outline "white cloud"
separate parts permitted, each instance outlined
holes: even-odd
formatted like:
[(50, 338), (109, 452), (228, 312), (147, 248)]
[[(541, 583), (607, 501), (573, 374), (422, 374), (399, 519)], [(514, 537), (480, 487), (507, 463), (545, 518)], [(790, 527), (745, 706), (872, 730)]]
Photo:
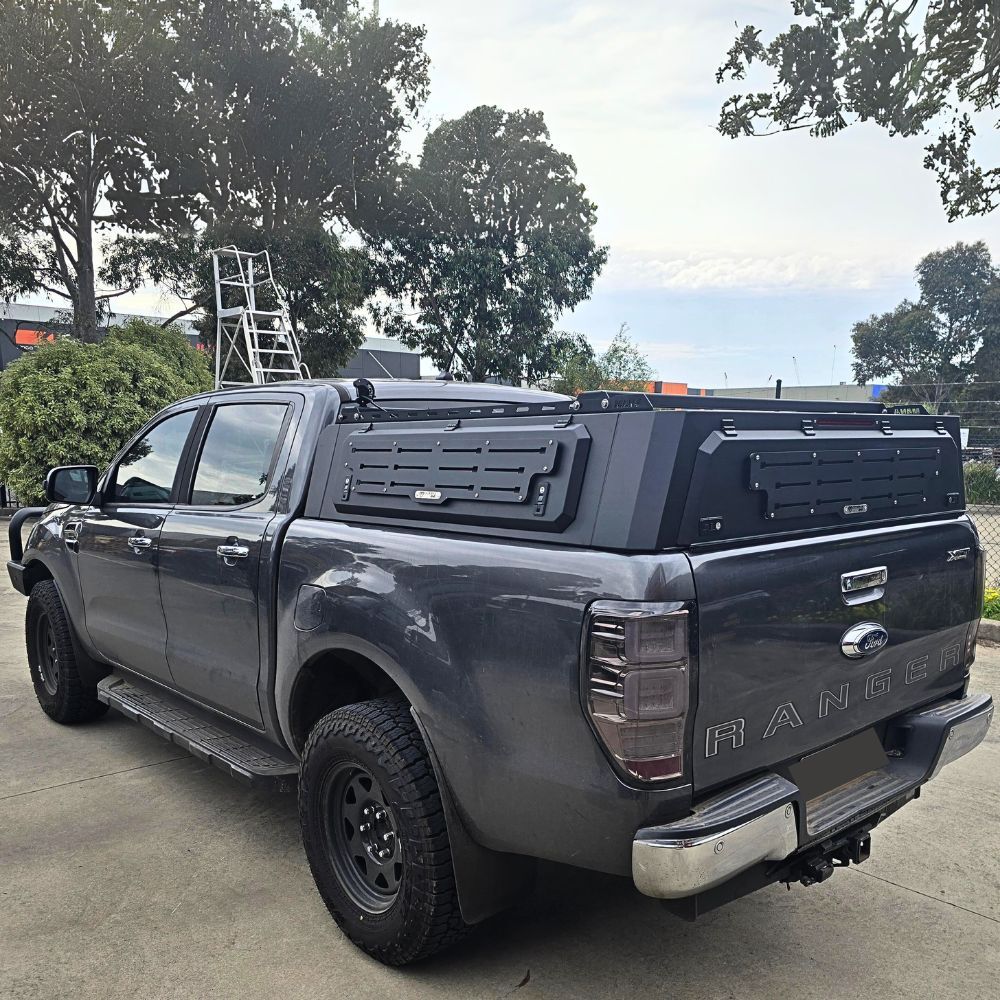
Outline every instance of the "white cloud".
[(882, 257), (846, 258), (806, 252), (766, 255), (685, 252), (657, 255), (613, 251), (601, 281), (603, 290), (666, 289), (682, 291), (737, 290), (765, 293), (779, 291), (839, 288), (861, 290), (897, 283), (909, 273), (912, 263), (909, 257), (893, 262)]
[[(801, 133), (733, 142), (714, 131), (720, 104), (736, 86), (715, 84), (714, 73), (741, 24), (754, 23), (769, 32), (789, 23), (789, 0), (545, 0), (510, 0), (503, 4), (471, 4), (466, 0), (382, 0), (382, 14), (427, 24), (432, 80), (427, 126), (483, 103), (543, 109), (557, 145), (574, 155), (581, 177), (599, 208), (598, 238), (612, 247), (611, 262), (596, 291), (630, 288), (782, 290), (789, 289), (876, 288), (910, 273), (922, 254), (960, 239), (989, 239), (1000, 248), (1000, 217), (947, 224), (933, 179), (922, 165), (924, 140), (892, 138), (873, 125), (856, 127), (825, 141)], [(981, 135), (985, 162), (1000, 161), (1000, 135)]]

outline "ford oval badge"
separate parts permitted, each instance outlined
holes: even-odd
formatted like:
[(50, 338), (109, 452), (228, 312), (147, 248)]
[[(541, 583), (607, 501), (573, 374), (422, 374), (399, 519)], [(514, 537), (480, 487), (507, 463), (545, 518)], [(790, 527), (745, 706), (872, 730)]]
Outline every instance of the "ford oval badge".
[(885, 628), (876, 622), (861, 622), (849, 628), (843, 635), (841, 641), (841, 649), (844, 655), (853, 659), (859, 658), (876, 653), (888, 645), (889, 637)]

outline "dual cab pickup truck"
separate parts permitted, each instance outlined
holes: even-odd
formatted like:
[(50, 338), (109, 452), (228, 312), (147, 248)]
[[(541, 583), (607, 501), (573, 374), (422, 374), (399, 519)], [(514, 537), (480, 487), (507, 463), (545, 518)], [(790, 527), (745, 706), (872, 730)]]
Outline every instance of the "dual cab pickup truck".
[(984, 584), (982, 549), (965, 510), (957, 419), (858, 404), (596, 392), (569, 397), (502, 386), (361, 380), (296, 382), (211, 393), (175, 403), (145, 426), (106, 469), (63, 467), (48, 474), (46, 509), (22, 548), (22, 514), (12, 520), (10, 577), (28, 599), (26, 636), (31, 677), (42, 709), (58, 723), (82, 723), (112, 707), (247, 783), (296, 788), (305, 850), (319, 891), (342, 931), (378, 960), (399, 965), (433, 954), (529, 888), (535, 858), (631, 877), (637, 889), (691, 918), (774, 881), (812, 885), (869, 856), (872, 829), (983, 738), (994, 711), (990, 697), (968, 693)]

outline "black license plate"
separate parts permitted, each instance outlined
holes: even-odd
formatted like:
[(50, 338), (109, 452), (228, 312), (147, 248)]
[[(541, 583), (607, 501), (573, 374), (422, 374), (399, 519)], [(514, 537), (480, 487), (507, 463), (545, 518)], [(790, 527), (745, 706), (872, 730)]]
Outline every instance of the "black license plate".
[(810, 755), (788, 767), (789, 778), (796, 783), (807, 801), (824, 794), (870, 771), (884, 767), (887, 763), (887, 758), (878, 736), (872, 728)]

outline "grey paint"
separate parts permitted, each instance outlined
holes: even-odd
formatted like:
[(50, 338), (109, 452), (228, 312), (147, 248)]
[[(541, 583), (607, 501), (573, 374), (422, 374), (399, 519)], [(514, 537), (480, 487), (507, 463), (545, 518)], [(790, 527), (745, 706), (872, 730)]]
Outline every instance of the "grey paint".
[[(964, 685), (965, 645), (970, 624), (977, 615), (976, 557), (948, 563), (948, 550), (966, 546), (976, 553), (976, 538), (970, 522), (964, 519), (931, 525), (856, 531), (824, 539), (789, 541), (693, 556), (700, 630), (700, 681), (693, 752), (695, 788), (705, 789), (818, 748), (907, 709), (936, 700)], [(885, 564), (889, 571), (883, 599), (848, 607), (841, 592), (840, 574)], [(841, 653), (840, 638), (850, 626), (863, 621), (880, 622), (889, 632), (889, 644), (875, 654), (852, 661)], [(743, 740), (723, 740), (713, 747), (708, 729), (738, 720), (744, 725)], [(839, 709), (834, 699), (847, 702)]]
[[(767, 752), (748, 745), (748, 755), (713, 770), (698, 758), (675, 788), (638, 788), (619, 781), (590, 729), (580, 702), (580, 652), (585, 608), (596, 599), (704, 602), (695, 627), (703, 646), (692, 670), (699, 735), (716, 720), (757, 716), (811, 671), (819, 687), (837, 681), (839, 624), (858, 620), (858, 608), (838, 609), (821, 587), (873, 562), (873, 552), (900, 582), (896, 604), (885, 606), (884, 617), (894, 642), (887, 651), (923, 653), (931, 624), (957, 636), (976, 613), (974, 562), (943, 573), (943, 590), (920, 585), (936, 551), (971, 542), (971, 530), (964, 518), (848, 535), (703, 552), (691, 560), (680, 550), (625, 554), (593, 547), (595, 540), (624, 547), (655, 531), (656, 520), (615, 524), (615, 508), (627, 483), (634, 511), (639, 490), (663, 490), (665, 472), (614, 475), (601, 496), (610, 457), (610, 432), (593, 446), (597, 462), (580, 502), (580, 538), (515, 541), (440, 528), (363, 524), (304, 517), (316, 442), (350, 391), (341, 383), (298, 383), (292, 388), (226, 392), (225, 401), (283, 399), (294, 403), (298, 432), (287, 434), (263, 499), (246, 514), (161, 508), (129, 515), (170, 521), (170, 535), (153, 554), (174, 622), (176, 675), (169, 683), (187, 697), (251, 724), (273, 741), (293, 746), (290, 697), (302, 666), (333, 650), (358, 652), (382, 668), (409, 697), (425, 727), (458, 809), (475, 840), (488, 847), (626, 874), (634, 830), (680, 817), (692, 803), (692, 780), (700, 789), (837, 738), (835, 732), (786, 743), (786, 726)], [(57, 507), (32, 533), (23, 562), (44, 564), (56, 579), (88, 654), (101, 652), (86, 627), (75, 556), (63, 544), (63, 523), (81, 511)], [(260, 538), (258, 571), (228, 582), (207, 556), (216, 537), (241, 533), (232, 518), (250, 518)], [(386, 382), (378, 386), (379, 398), (402, 400), (428, 394), (440, 402), (537, 399), (512, 388)], [(181, 488), (189, 478), (208, 410), (219, 394), (194, 399), (203, 410), (179, 476)], [(646, 414), (628, 414), (650, 430), (639, 444), (640, 469), (666, 438)], [(310, 595), (309, 632), (294, 628), (298, 591), (304, 585), (324, 592), (321, 609)], [(214, 653), (214, 682), (198, 677), (194, 651), (202, 645)], [(220, 635), (232, 612), (241, 633), (228, 658)], [(966, 682), (963, 671), (940, 672), (934, 690), (959, 689)], [(921, 688), (912, 700), (885, 702), (885, 716), (931, 696)], [(617, 427), (627, 415), (588, 418), (588, 425)], [(128, 585), (115, 572), (105, 585), (107, 596)], [(251, 601), (260, 604), (254, 659)], [(923, 594), (944, 604), (928, 618)], [(870, 717), (856, 714), (850, 724), (867, 726)], [(156, 678), (155, 655), (145, 671)], [(210, 597), (198, 604), (199, 587)]]
[[(499, 542), (300, 519), (292, 523), (285, 540), (279, 572), (276, 698), (287, 742), (291, 739), (287, 709), (298, 668), (330, 650), (352, 650), (376, 662), (392, 677), (415, 706), (470, 830), (479, 843), (497, 850), (528, 854), (625, 874), (629, 871), (632, 834), (639, 825), (683, 814), (691, 800), (687, 785), (660, 791), (632, 789), (618, 780), (588, 726), (580, 701), (580, 649), (584, 611), (597, 598), (684, 602), (694, 597), (689, 561), (681, 554), (624, 557), (599, 551)], [(300, 586), (322, 586), (327, 596), (322, 626), (307, 632), (296, 631), (292, 620)]]

